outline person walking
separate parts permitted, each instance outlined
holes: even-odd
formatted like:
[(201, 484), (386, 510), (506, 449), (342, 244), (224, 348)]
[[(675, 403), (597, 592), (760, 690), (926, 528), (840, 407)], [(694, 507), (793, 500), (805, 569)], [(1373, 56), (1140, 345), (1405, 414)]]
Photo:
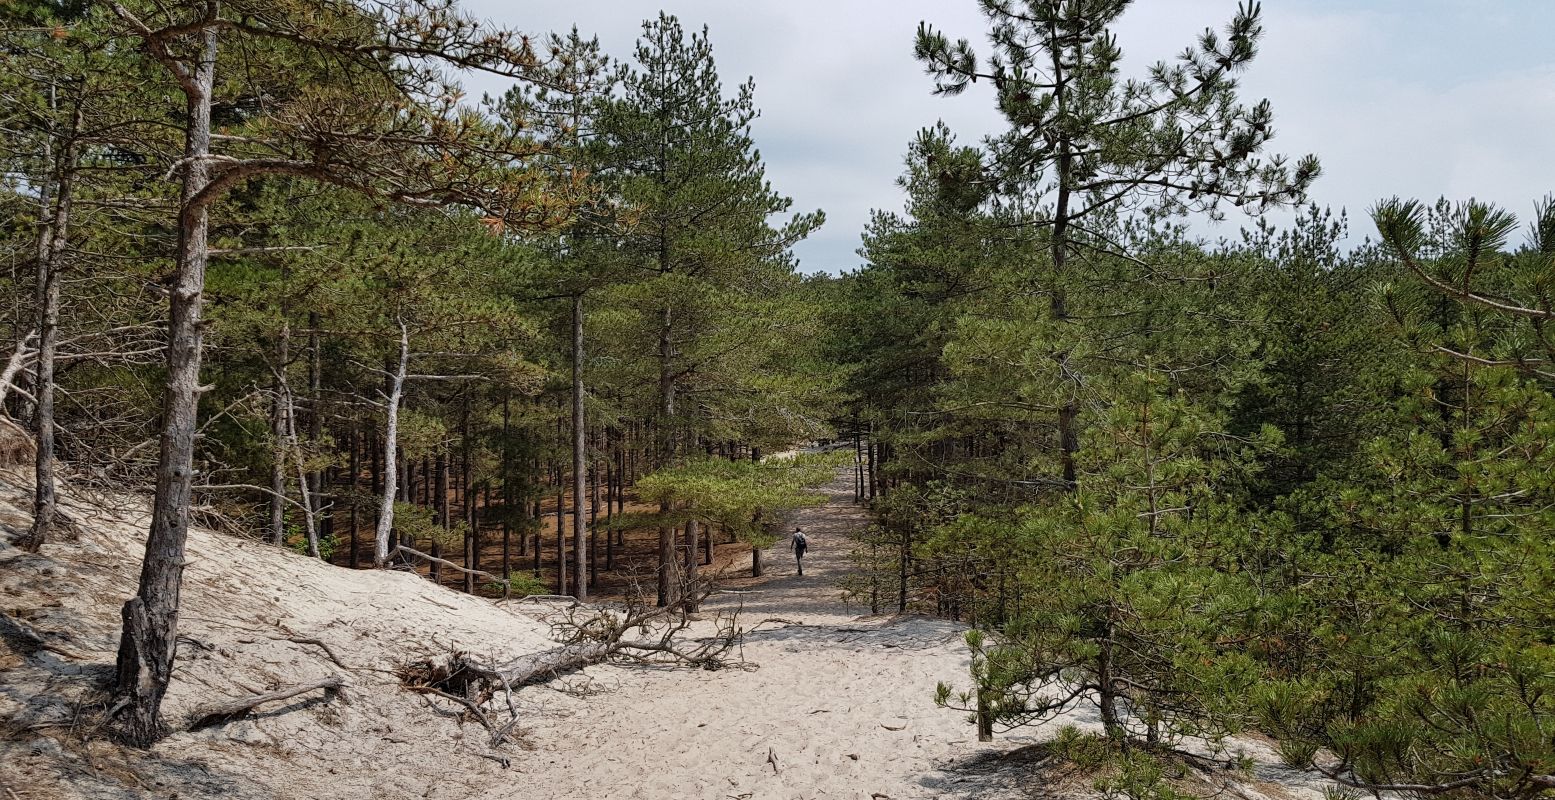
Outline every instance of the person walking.
[(799, 576), (803, 576), (803, 558), (808, 546), (807, 538), (801, 528), (796, 527), (791, 537), (791, 548), (796, 557), (796, 561)]

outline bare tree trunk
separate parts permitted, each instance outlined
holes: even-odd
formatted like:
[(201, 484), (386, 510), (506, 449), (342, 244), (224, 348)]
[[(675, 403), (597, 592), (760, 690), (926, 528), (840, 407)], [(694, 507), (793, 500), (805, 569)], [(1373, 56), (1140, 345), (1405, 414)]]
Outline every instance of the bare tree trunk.
[(389, 380), (389, 389), (386, 400), (386, 422), (383, 446), (383, 484), (374, 543), (374, 567), (383, 569), (388, 565), (390, 536), (394, 526), (394, 504), (397, 492), (398, 466), (397, 462), (399, 413), (408, 366), (409, 354), (409, 340), (408, 329), (402, 319), (395, 317), (400, 332), (397, 365)]
[(511, 578), (511, 514), (513, 497), (510, 482), (511, 461), (509, 440), (511, 429), (510, 393), (504, 393), (502, 415), (501, 472), (502, 528), (502, 568), (501, 572), (504, 582), (509, 582)]
[(289, 357), (290, 332), (286, 309), (283, 303), (281, 326), (277, 340), (274, 382), (272, 389), (271, 420), (272, 449), (270, 509), (270, 528), (272, 543), (277, 546), (284, 545), (285, 529), (285, 466), (289, 456), (287, 452), (287, 420), (285, 376)]
[(568, 595), (569, 577), (568, 573), (567, 540), (567, 532), (565, 522), (565, 486), (559, 466), (557, 472), (556, 517), (557, 539), (557, 595)]
[[(447, 454), (441, 447), (434, 458), (435, 482), (433, 492), (433, 505), (435, 512), (437, 527), (443, 531), (449, 530), (451, 526), (450, 520), (449, 499), (450, 480)], [(442, 558), (442, 548), (439, 538), (435, 533), (429, 548), (433, 558)], [(438, 582), (440, 578), (440, 565), (433, 561), (428, 569), (433, 582)]]
[(36, 295), (38, 308), (37, 327), (39, 340), (34, 385), (34, 425), (36, 437), (34, 459), (35, 484), (32, 526), (17, 544), (23, 549), (35, 551), (48, 541), (57, 508), (55, 479), (55, 366), (57, 351), (62, 278), (64, 269), (79, 148), (75, 140), (80, 123), (80, 110), (78, 105), (60, 163), (56, 168), (57, 184), (50, 220), (40, 234)]
[(590, 501), (589, 506), (589, 533), (588, 550), (589, 584), (594, 586), (598, 581), (598, 568), (597, 541), (599, 502), (599, 472), (598, 463), (590, 464), (589, 473)]
[(590, 561), (584, 514), (587, 449), (583, 375), (584, 343), (582, 294), (575, 294), (572, 305), (572, 416), (573, 496), (572, 501), (574, 556), (574, 595), (580, 600), (588, 600), (588, 568)]
[[(674, 456), (673, 421), (676, 389), (672, 370), (673, 348), (672, 333), (673, 313), (667, 306), (662, 312), (659, 347), (660, 367), (659, 385), (660, 395), (660, 416), (657, 424), (659, 440), (659, 468), (667, 467)], [(674, 527), (662, 525), (659, 529), (657, 585), (657, 605), (665, 608), (670, 602), (671, 573), (674, 559), (673, 546)], [(662, 502), (659, 509), (661, 514), (667, 515), (671, 509), (667, 502)]]
[(358, 531), (358, 495), (360, 487), (360, 458), (359, 454), (360, 432), (358, 423), (353, 418), (350, 439), (349, 469), (350, 475), (350, 504), (348, 509), (350, 533), (350, 568), (355, 569), (360, 566)]
[(467, 390), (462, 408), (461, 429), (461, 482), (464, 488), (462, 509), (465, 520), (464, 543), (464, 561), (467, 572), (464, 573), (464, 590), (470, 594), (475, 594), (476, 587), (474, 570), (478, 570), (478, 533), (476, 527), (475, 496), (471, 488), (470, 435), (469, 425), (471, 398)]
[(295, 398), (286, 384), (283, 376), (282, 383), (286, 430), (286, 450), (294, 459), (305, 529), (307, 551), (310, 556), (316, 558), (320, 556), (318, 528), (313, 495), (310, 489), (305, 460), (297, 431)]
[(607, 428), (605, 432), (606, 451), (605, 456), (605, 509), (606, 513), (605, 560), (605, 568), (608, 572), (615, 569), (615, 546), (617, 535), (613, 527), (614, 515), (613, 494), (616, 490), (616, 483), (620, 478), (619, 473), (612, 469), (612, 459), (619, 459), (618, 451), (612, 451), (612, 447), (620, 448), (619, 436), (612, 436), (612, 429)]
[(697, 598), (699, 594), (697, 584), (699, 555), (698, 551), (698, 538), (700, 534), (700, 523), (694, 519), (688, 521), (686, 527), (686, 557), (685, 578), (686, 582), (685, 597), (685, 609), (688, 613), (697, 611)]
[[(208, 201), (197, 202), (210, 181), (211, 110), (218, 42), (217, 28), (208, 24), (197, 31), (201, 50), (195, 65), (180, 70), (188, 107), (183, 185), (180, 198), (178, 262), (170, 296), (164, 416), (152, 517), (137, 594), (122, 609), (123, 629), (117, 655), (113, 715), (124, 737), (133, 744), (145, 747), (165, 734), (159, 708), (171, 678), (177, 638), (177, 623), (188, 526), (198, 408), (202, 333), (201, 315), (208, 251)], [(209, 2), (202, 21), (213, 23), (219, 10), (216, 2)]]
[(874, 425), (872, 421), (869, 426), (869, 437), (867, 443), (867, 463), (866, 467), (868, 482), (868, 495), (867, 500), (872, 503), (876, 497), (877, 477), (878, 472), (877, 467), (876, 446)]
[(854, 418), (855, 484), (855, 502), (861, 503), (864, 498), (864, 471), (862, 448), (862, 429), (856, 412)]
[[(323, 427), (322, 388), (321, 318), (317, 311), (311, 311), (308, 316), (310, 361), (309, 366), (308, 429), (309, 452), (318, 452), (322, 441)], [(321, 508), (325, 505), (321, 499), (324, 493), (324, 475), (322, 470), (316, 469), (309, 473), (308, 489), (314, 500), (314, 508)]]

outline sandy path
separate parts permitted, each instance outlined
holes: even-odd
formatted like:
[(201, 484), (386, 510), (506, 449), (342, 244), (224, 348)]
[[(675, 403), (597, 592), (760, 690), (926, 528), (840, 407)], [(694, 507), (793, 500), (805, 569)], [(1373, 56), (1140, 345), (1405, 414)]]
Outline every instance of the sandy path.
[[(1003, 797), (981, 777), (955, 767), (990, 748), (978, 745), (962, 714), (936, 708), (931, 700), (937, 681), (964, 682), (967, 658), (957, 625), (919, 618), (859, 618), (869, 609), (844, 605), (837, 583), (849, 571), (850, 532), (867, 523), (864, 511), (852, 503), (852, 483), (845, 475), (825, 488), (832, 496), (827, 506), (803, 510), (796, 520), (811, 540), (804, 577), (798, 576), (785, 539), (765, 554), (767, 577), (731, 583), (747, 593), (719, 595), (717, 608), (743, 602), (743, 619), (752, 622), (772, 616), (800, 623), (756, 632), (745, 641), (744, 656), (755, 668), (704, 672), (603, 667), (590, 670), (586, 680), (598, 693), (582, 699), (558, 692), (530, 691), (523, 694), (534, 719), (529, 737), (540, 749), (514, 760), (526, 774), (481, 796), (492, 800), (542, 795), (561, 798), (858, 798)], [(1003, 752), (1022, 742), (1005, 738), (994, 747)]]

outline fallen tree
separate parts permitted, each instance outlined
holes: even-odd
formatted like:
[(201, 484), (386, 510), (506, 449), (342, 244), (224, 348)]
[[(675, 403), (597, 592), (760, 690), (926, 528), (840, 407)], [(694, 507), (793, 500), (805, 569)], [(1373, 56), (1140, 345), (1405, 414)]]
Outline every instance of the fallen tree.
[(508, 693), (518, 687), (539, 683), (595, 665), (615, 660), (645, 663), (670, 663), (712, 671), (729, 666), (728, 654), (746, 632), (738, 626), (738, 610), (714, 616), (711, 634), (693, 638), (685, 635), (693, 621), (684, 608), (701, 602), (713, 591), (711, 582), (683, 595), (685, 604), (660, 608), (644, 602), (639, 592), (620, 609), (604, 609), (579, 605), (561, 611), (562, 618), (553, 625), (553, 634), (560, 643), (557, 647), (495, 663), (476, 658), (466, 651), (456, 651), (444, 657), (405, 664), (398, 672), (403, 684), (412, 690), (433, 689), (481, 705), (490, 700), (499, 690)]

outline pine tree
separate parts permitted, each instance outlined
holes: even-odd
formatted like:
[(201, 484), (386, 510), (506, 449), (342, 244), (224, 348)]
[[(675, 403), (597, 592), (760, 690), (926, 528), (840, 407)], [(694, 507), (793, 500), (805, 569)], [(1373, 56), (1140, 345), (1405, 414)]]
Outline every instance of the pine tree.
[[(1271, 106), (1266, 100), (1248, 109), (1238, 101), (1236, 76), (1253, 60), (1262, 31), (1259, 5), (1241, 5), (1224, 39), (1209, 29), (1172, 64), (1157, 63), (1144, 79), (1123, 81), (1118, 74), (1123, 53), (1109, 27), (1127, 10), (1131, 0), (980, 0), (996, 55), (982, 64), (966, 39), (953, 43), (926, 23), (919, 26), (916, 54), (936, 80), (935, 92), (954, 96), (978, 80), (991, 82), (1011, 130), (990, 142), (1000, 192), (1024, 210), (1025, 223), (1043, 235), (1049, 260), (1026, 279), (1048, 297), (1050, 318), (1061, 325), (1089, 311), (1075, 308), (1069, 294), (1097, 271), (1085, 261), (1102, 256), (1132, 256), (1114, 226), (1129, 209), (1143, 207), (1155, 215), (1202, 211), (1218, 217), (1223, 201), (1254, 211), (1300, 200), (1319, 172), (1318, 160), (1308, 155), (1291, 168), (1280, 155), (1263, 160), (1258, 155), (1273, 135)], [(1064, 484), (1073, 486), (1084, 368), (1073, 362), (1070, 346), (1062, 340), (1050, 343), (1058, 380), (1068, 387), (1057, 411), (1057, 448)]]
[[(770, 227), (769, 218), (789, 211), (792, 201), (772, 191), (749, 131), (756, 114), (753, 82), (742, 83), (733, 98), (725, 98), (706, 31), (687, 35), (677, 18), (663, 14), (645, 24), (635, 52), (636, 67), (621, 70), (621, 96), (601, 114), (603, 177), (638, 214), (638, 225), (623, 243), (632, 279), (604, 302), (630, 308), (635, 318), (631, 360), (656, 360), (653, 422), (657, 439), (656, 465), (664, 467), (695, 446), (707, 399), (683, 397), (684, 386), (698, 375), (715, 374), (728, 355), (761, 344), (761, 339), (719, 340), (710, 335), (749, 310), (748, 302), (793, 272), (787, 249), (822, 223), (821, 213), (797, 214), (780, 228)], [(658, 603), (669, 604), (673, 532), (668, 526), (659, 533)]]

